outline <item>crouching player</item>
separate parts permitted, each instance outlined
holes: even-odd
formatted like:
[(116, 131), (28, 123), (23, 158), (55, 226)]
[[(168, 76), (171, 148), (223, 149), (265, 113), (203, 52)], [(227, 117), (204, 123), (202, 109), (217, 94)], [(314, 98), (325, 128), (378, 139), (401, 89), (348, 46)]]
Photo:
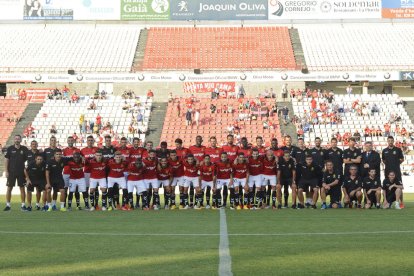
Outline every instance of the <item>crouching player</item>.
[[(69, 185), (68, 206), (68, 210), (71, 210), (73, 195), (76, 191), (82, 193), (85, 204), (85, 209), (89, 211), (89, 201), (88, 194), (86, 191), (86, 183), (84, 173), (84, 163), (79, 152), (73, 152), (73, 160), (68, 161), (67, 165), (69, 169)], [(79, 206), (77, 206), (77, 210), (83, 209)]]
[[(34, 161), (28, 164), (27, 168), (25, 168), (24, 173), (26, 178), (27, 192), (27, 199), (28, 203), (26, 211), (31, 211), (32, 209), (31, 203), (32, 199), (32, 193), (36, 187), (37, 194), (41, 195), (43, 191), (43, 200), (44, 205), (43, 211), (52, 211), (52, 206), (47, 204), (46, 203), (46, 195), (47, 191), (45, 191), (46, 181), (45, 173), (46, 169), (46, 166), (43, 160), (43, 156), (41, 154), (37, 154)], [(51, 190), (49, 186), (49, 191)]]
[(368, 177), (366, 177), (363, 181), (362, 185), (366, 201), (365, 208), (369, 209), (375, 204), (376, 208), (380, 210), (381, 194), (382, 189), (380, 181), (376, 176), (376, 171), (374, 168), (370, 168), (368, 172)]
[(145, 168), (141, 158), (139, 156), (135, 161), (129, 164), (128, 169), (128, 195), (129, 199), (130, 209), (133, 209), (133, 194), (135, 189), (136, 193), (142, 197), (142, 210), (149, 210), (148, 191), (144, 180)]
[[(277, 178), (279, 181), (276, 186), (277, 198), (278, 204), (276, 209), (282, 209), (282, 187), (286, 187), (290, 187), (292, 191), (292, 208), (295, 209), (297, 208), (296, 202), (297, 198), (296, 172), (296, 163), (294, 159), (290, 155), (290, 151), (284, 151), (283, 156), (278, 163), (278, 171)], [(287, 202), (287, 200), (284, 201)]]
[(320, 192), (322, 203), (321, 209), (327, 209), (326, 200), (327, 195), (331, 196), (330, 197), (330, 208), (341, 208), (341, 175), (335, 172), (334, 169), (333, 162), (329, 159), (325, 164), (325, 171), (323, 174), (322, 182), (322, 186)]
[(357, 175), (357, 166), (352, 164), (349, 168), (349, 176), (345, 178), (343, 184), (342, 189), (344, 196), (344, 205), (345, 209), (347, 207), (352, 208), (353, 204), (354, 201), (358, 208), (361, 208), (362, 195), (362, 182), (361, 178)]
[[(62, 157), (63, 155), (61, 149), (56, 149), (54, 153), (54, 158), (49, 161), (46, 166), (46, 178), (47, 186), (53, 188), (53, 192), (60, 193), (60, 211), (64, 212), (66, 209), (65, 203), (66, 199), (65, 189), (64, 187), (65, 185), (62, 173), (65, 163)], [(48, 192), (48, 202), (50, 202), (52, 198), (51, 192)]]
[(307, 155), (305, 160), (305, 164), (298, 167), (299, 171), (298, 173), (299, 175), (298, 192), (298, 196), (299, 200), (298, 209), (305, 209), (304, 201), (304, 197), (303, 193), (309, 190), (313, 190), (313, 195), (312, 199), (311, 208), (316, 209), (316, 203), (318, 199), (319, 188), (318, 185), (321, 178), (321, 170), (320, 166), (313, 162), (313, 159), (311, 155)]
[(393, 202), (395, 201), (395, 209), (403, 209), (401, 202), (402, 195), (403, 185), (396, 177), (396, 175), (394, 171), (390, 171), (388, 174), (387, 178), (384, 179), (383, 184), (383, 193), (384, 199), (383, 208), (391, 208)]
[(101, 151), (97, 151), (94, 155), (95, 155), (94, 159), (90, 160), (86, 160), (85, 172), (87, 170), (90, 174), (89, 180), (90, 194), (91, 211), (98, 210), (98, 200), (100, 196), (96, 197), (96, 190), (99, 185), (102, 192), (102, 211), (107, 211), (107, 189), (108, 185), (107, 184), (106, 173), (107, 167), (106, 163), (103, 158), (103, 155)]
[(204, 192), (205, 190), (206, 200), (206, 209), (210, 209), (211, 208), (210, 203), (211, 195), (211, 191), (216, 181), (216, 172), (215, 165), (211, 162), (210, 157), (209, 155), (205, 155), (203, 160), (203, 164), (201, 165), (200, 166), (199, 187), (201, 187), (200, 192), (199, 190), (200, 205), (201, 209), (203, 206)]
[[(244, 194), (246, 195), (245, 199), (245, 204), (242, 208), (243, 198), (242, 200), (243, 191), (238, 189), (240, 189), (240, 187), (244, 188), (247, 184), (248, 174), (248, 165), (245, 156), (243, 152), (239, 152), (235, 163), (233, 166), (233, 184), (235, 192), (235, 199), (236, 209), (239, 210), (243, 208), (244, 209), (248, 209), (247, 194), (248, 193)], [(247, 188), (248, 190), (248, 185)]]

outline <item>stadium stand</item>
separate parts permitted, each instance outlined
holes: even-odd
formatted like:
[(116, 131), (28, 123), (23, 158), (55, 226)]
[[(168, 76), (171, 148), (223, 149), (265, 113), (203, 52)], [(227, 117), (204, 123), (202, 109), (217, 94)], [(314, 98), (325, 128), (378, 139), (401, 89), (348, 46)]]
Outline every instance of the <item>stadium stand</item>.
[(0, 97), (0, 144), (4, 145), (11, 134), (16, 124), (20, 119), (24, 111), (28, 104), (28, 102), (24, 100), (11, 99)]
[[(128, 137), (131, 141), (133, 137), (140, 137), (144, 142), (152, 103), (152, 100), (143, 95), (135, 99), (123, 99), (118, 96), (111, 96), (106, 99), (91, 99), (87, 97), (81, 97), (77, 103), (72, 103), (66, 100), (47, 100), (42, 107), (32, 124), (33, 131), (28, 140), (35, 139), (39, 142), (39, 147), (47, 147), (49, 143), (49, 139), (52, 135), (56, 136), (61, 146), (66, 146), (66, 138), (71, 135), (76, 134), (77, 138), (77, 146), (81, 147), (85, 146), (86, 138), (90, 134), (94, 133), (95, 140), (101, 145), (103, 136), (110, 135), (117, 141), (123, 136)], [(85, 128), (81, 133), (80, 128), (80, 116), (84, 115)], [(101, 117), (101, 127), (98, 131), (96, 128), (99, 122), (98, 115)], [(56, 134), (51, 133), (52, 125), (56, 131)], [(97, 105), (95, 109), (90, 109), (93, 104)], [(107, 126), (108, 122), (112, 127)], [(93, 125), (91, 130), (91, 120)]]
[[(250, 99), (246, 98), (237, 100), (228, 98), (220, 99), (194, 98), (177, 99), (169, 103), (161, 137), (161, 141), (166, 141), (170, 147), (174, 147), (174, 139), (181, 138), (184, 142), (184, 146), (190, 146), (194, 144), (196, 135), (201, 135), (206, 143), (211, 136), (215, 136), (220, 146), (225, 143), (227, 134), (234, 134), (236, 143), (240, 142), (240, 137), (245, 137), (250, 141), (255, 141), (256, 136), (262, 136), (266, 144), (269, 145), (272, 138), (276, 138), (280, 140), (281, 136), (277, 112), (272, 112), (272, 108), (274, 104), (274, 99), (268, 99), (260, 98)], [(186, 114), (189, 109), (192, 115), (192, 122), (190, 126), (186, 126)], [(199, 112), (198, 126), (195, 112)], [(180, 106), (180, 114), (178, 117), (178, 106)], [(245, 105), (249, 102), (249, 108)], [(263, 125), (267, 125), (266, 129)]]
[(413, 69), (414, 59), (414, 54), (411, 50), (414, 37), (414, 26), (411, 24), (350, 24), (340, 26), (332, 24), (327, 24), (318, 26), (310, 25), (298, 27), (307, 66), (309, 70), (320, 71), (330, 71), (353, 70), (369, 71), (376, 70), (409, 70)]
[(0, 72), (54, 72), (67, 73), (70, 68), (78, 72), (130, 72), (141, 29), (136, 26), (118, 25), (52, 24), (44, 25), (40, 24), (0, 25), (0, 34), (2, 38), (2, 45), (0, 53)]
[(206, 69), (211, 70), (230, 69), (235, 68), (254, 69), (296, 69), (296, 65), (288, 28), (284, 27), (205, 27), (198, 28), (178, 27), (158, 27), (149, 29), (147, 45), (143, 65), (143, 70), (172, 69)]

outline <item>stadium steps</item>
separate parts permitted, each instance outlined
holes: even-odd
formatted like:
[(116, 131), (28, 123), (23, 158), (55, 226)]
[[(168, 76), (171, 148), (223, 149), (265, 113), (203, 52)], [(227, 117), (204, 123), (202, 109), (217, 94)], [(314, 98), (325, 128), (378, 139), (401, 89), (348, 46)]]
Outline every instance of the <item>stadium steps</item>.
[(414, 101), (409, 101), (405, 102), (407, 103), (405, 107), (405, 109), (412, 123), (413, 122), (414, 124)]
[(167, 111), (168, 102), (153, 102), (151, 112), (149, 119), (148, 130), (148, 134), (145, 139), (147, 141), (152, 141), (154, 145), (154, 148), (159, 146), (160, 140)]
[(291, 38), (292, 47), (294, 52), (295, 60), (296, 64), (302, 68), (307, 68), (306, 62), (302, 45), (299, 35), (298, 29), (294, 28), (290, 28), (289, 30), (290, 40)]
[(139, 39), (134, 57), (133, 64), (133, 68), (132, 66), (133, 71), (140, 71), (142, 70), (145, 53), (146, 46), (148, 38), (148, 29), (145, 28), (140, 31)]
[[(282, 134), (282, 138), (286, 135), (288, 135), (292, 137), (292, 142), (295, 146), (297, 143), (297, 130), (294, 124), (293, 123), (289, 123), (289, 124), (285, 126), (283, 123), (283, 117), (280, 112), (279, 114), (280, 122), (280, 130)], [(282, 107), (287, 106), (289, 109), (289, 117), (292, 118), (294, 114), (292, 102), (283, 102), (283, 104), (279, 105), (279, 109), (284, 108)], [(280, 142), (278, 143), (282, 144), (282, 142)]]
[[(40, 110), (43, 104), (44, 103), (30, 103), (26, 108), (22, 115), (20, 122), (17, 123), (12, 132), (6, 144), (8, 146), (13, 145), (14, 141), (13, 137), (18, 134), (22, 135), (24, 131), (24, 130), (34, 119)], [(4, 171), (5, 167), (4, 166), (4, 158), (0, 158), (0, 173), (1, 171), (0, 177)]]

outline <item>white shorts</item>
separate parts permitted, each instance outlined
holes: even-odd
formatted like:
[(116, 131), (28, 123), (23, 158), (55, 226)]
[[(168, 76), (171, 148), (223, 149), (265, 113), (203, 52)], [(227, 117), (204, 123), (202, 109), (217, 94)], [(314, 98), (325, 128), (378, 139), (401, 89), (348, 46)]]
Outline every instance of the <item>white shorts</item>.
[(127, 185), (124, 177), (117, 178), (109, 177), (108, 178), (108, 188), (113, 188), (114, 186), (114, 184), (118, 184), (121, 189), (127, 189)]
[(146, 189), (155, 188), (159, 188), (158, 183), (158, 179), (145, 179), (142, 181), (144, 181)]
[(141, 194), (142, 192), (147, 191), (147, 189), (144, 180), (140, 180), (136, 181), (128, 181), (128, 191), (129, 193), (133, 193), (135, 188), (137, 194)]
[(189, 186), (193, 185), (193, 187), (198, 187), (199, 185), (199, 179), (198, 175), (197, 177), (186, 177), (185, 175), (184, 180), (184, 182), (182, 186), (185, 187), (191, 187)]
[(171, 185), (172, 186), (184, 186), (184, 177), (174, 177), (172, 182)]
[(98, 179), (90, 178), (89, 184), (91, 189), (95, 189), (99, 186), (98, 185), (102, 188), (107, 188), (108, 184), (107, 183), (107, 179), (105, 178)]
[(63, 174), (64, 186), (64, 188), (68, 188), (69, 186), (70, 175), (68, 174)]
[(273, 175), (263, 175), (263, 179), (262, 186), (266, 186), (268, 183), (272, 186), (276, 186), (277, 182), (276, 176), (275, 175), (271, 176)]
[(230, 179), (217, 179), (216, 182), (216, 188), (219, 189), (220, 189), (225, 186), (229, 187), (230, 185)]
[(241, 179), (237, 178), (234, 178), (233, 181), (233, 186), (236, 187), (242, 186), (244, 188), (246, 184), (246, 178)]
[(170, 185), (169, 180), (158, 180), (158, 186), (159, 188), (163, 187), (163, 188), (171, 186)]
[(261, 187), (263, 184), (263, 175), (257, 175), (255, 176), (249, 176), (248, 183), (249, 188), (253, 188), (254, 185), (256, 185), (256, 187)]
[(208, 187), (212, 188), (214, 184), (213, 181), (206, 181), (202, 180), (201, 183), (201, 189), (203, 190)]
[(69, 179), (69, 191), (71, 192), (75, 192), (77, 188), (79, 193), (80, 192), (81, 193), (86, 192), (86, 183), (84, 178), (80, 179)]
[(85, 179), (86, 187), (90, 187), (90, 175), (92, 174), (88, 173), (84, 173)]

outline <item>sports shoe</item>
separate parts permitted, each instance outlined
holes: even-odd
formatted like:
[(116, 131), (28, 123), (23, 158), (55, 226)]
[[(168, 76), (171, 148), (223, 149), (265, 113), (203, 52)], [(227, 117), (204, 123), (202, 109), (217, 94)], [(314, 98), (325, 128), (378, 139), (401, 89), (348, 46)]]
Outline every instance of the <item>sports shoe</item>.
[(159, 207), (157, 205), (153, 205), (153, 210), (159, 210)]
[(230, 210), (235, 210), (234, 206), (230, 206)]
[(200, 204), (199, 207), (200, 209), (204, 209), (205, 208), (203, 204)]
[(120, 205), (118, 204), (117, 203), (116, 208), (117, 210), (121, 210), (122, 209)]
[(381, 208), (380, 204), (376, 204), (376, 209), (381, 209)]
[(400, 210), (401, 208), (402, 210), (401, 205), (399, 202), (396, 202), (395, 205), (395, 209)]
[(135, 207), (136, 209), (140, 209), (140, 204), (136, 204)]
[(288, 205), (286, 204), (281, 208), (285, 209), (288, 208)]
[(317, 209), (317, 208), (316, 204), (312, 205), (311, 206), (312, 209)]
[(128, 211), (128, 208), (126, 206), (122, 206), (121, 210), (126, 211)]
[(197, 210), (201, 210), (201, 209), (198, 205), (194, 205), (194, 209)]
[(47, 212), (48, 210), (48, 206), (46, 205), (42, 207), (42, 212)]
[(204, 208), (209, 209), (212, 207), (210, 205), (205, 205), (207, 206)]
[(92, 206), (89, 210), (91, 211), (95, 211), (96, 210), (95, 207)]
[(72, 211), (72, 207), (68, 207), (67, 210), (68, 211)]
[(53, 211), (57, 211), (57, 209), (56, 205), (53, 205), (52, 208)]
[(217, 210), (218, 208), (216, 206), (212, 206), (211, 210), (212, 209), (213, 210)]
[(61, 212), (66, 212), (68, 210), (64, 207), (63, 207), (61, 208), (60, 209)]
[(97, 205), (93, 208), (97, 211), (101, 210), (102, 209), (98, 206), (100, 205)]
[(113, 211), (113, 207), (111, 206), (109, 206), (107, 210), (109, 211)]
[(244, 205), (243, 208), (244, 210), (248, 210), (250, 208), (246, 205)]
[[(277, 209), (282, 209), (282, 205), (280, 203), (278, 206), (277, 204)], [(293, 207), (292, 206), (292, 208), (293, 208)]]
[(30, 206), (26, 208), (26, 211), (30, 211), (28, 212), (32, 211), (32, 207)]
[(88, 206), (83, 209), (85, 211), (90, 211), (90, 207)]
[(82, 210), (82, 207), (81, 206), (77, 206), (76, 209), (77, 210)]
[(21, 209), (21, 211), (25, 212), (26, 210), (27, 212), (26, 206), (22, 206)]
[(307, 202), (305, 204), (306, 208), (307, 208), (311, 207), (311, 203)]
[(170, 208), (171, 210), (175, 210), (177, 208), (176, 205), (171, 205)]
[(297, 209), (303, 209), (306, 207), (304, 205), (300, 204), (298, 204), (297, 207)]
[(184, 208), (184, 206), (183, 205), (179, 205), (179, 210), (183, 210)]
[(41, 209), (42, 208), (38, 205), (36, 205), (35, 209), (36, 211), (40, 211)]
[(49, 206), (47, 210), (47, 212), (52, 212), (53, 211), (53, 207), (51, 206)]
[(145, 211), (149, 211), (150, 209), (147, 207), (143, 207), (144, 212)]
[(236, 208), (236, 210), (241, 210), (242, 209), (240, 205), (237, 205)]
[(272, 209), (274, 210), (277, 209), (276, 205), (272, 205)]
[(11, 207), (10, 206), (6, 206), (4, 209), (4, 211), (11, 211)]
[(187, 209), (186, 210), (190, 208), (189, 205), (185, 205), (183, 209)]
[(107, 208), (106, 207), (102, 207), (101, 210), (103, 211), (107, 211)]
[(327, 209), (327, 207), (326, 203), (324, 203), (321, 205), (321, 209)]
[(399, 206), (400, 204), (400, 209), (404, 209), (405, 208), (404, 203), (400, 203)]

